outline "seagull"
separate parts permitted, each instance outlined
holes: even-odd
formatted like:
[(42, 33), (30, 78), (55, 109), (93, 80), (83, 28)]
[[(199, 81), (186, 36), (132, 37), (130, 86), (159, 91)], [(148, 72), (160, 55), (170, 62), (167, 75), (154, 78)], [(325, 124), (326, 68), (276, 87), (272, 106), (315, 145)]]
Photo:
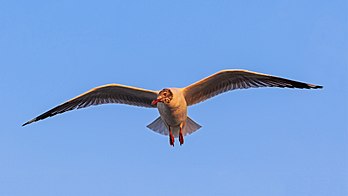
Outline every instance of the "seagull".
[(156, 91), (118, 84), (108, 84), (94, 88), (63, 103), (23, 124), (22, 126), (62, 113), (72, 110), (88, 107), (94, 105), (113, 103), (126, 104), (136, 106), (151, 108), (157, 108), (159, 112), (160, 116), (146, 127), (160, 134), (169, 136), (169, 144), (174, 147), (175, 138), (179, 138), (180, 145), (184, 144), (184, 136), (192, 133), (198, 130), (201, 126), (190, 118), (187, 114), (187, 107), (199, 103), (220, 94), (231, 90), (252, 88), (265, 87), (295, 88), (304, 89), (317, 89), (322, 88), (322, 86), (305, 83), (265, 74), (244, 70), (222, 70), (199, 81), (183, 88), (165, 88), (159, 91)]

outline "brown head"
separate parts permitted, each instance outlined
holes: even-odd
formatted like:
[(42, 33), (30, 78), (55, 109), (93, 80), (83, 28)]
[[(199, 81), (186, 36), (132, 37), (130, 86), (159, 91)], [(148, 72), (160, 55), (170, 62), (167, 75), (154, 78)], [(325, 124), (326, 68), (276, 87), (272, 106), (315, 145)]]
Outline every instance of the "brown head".
[(151, 104), (154, 105), (155, 105), (159, 102), (166, 103), (164, 104), (169, 104), (170, 102), (173, 98), (173, 94), (171, 90), (169, 89), (164, 89), (160, 91), (157, 97), (157, 99), (153, 100)]

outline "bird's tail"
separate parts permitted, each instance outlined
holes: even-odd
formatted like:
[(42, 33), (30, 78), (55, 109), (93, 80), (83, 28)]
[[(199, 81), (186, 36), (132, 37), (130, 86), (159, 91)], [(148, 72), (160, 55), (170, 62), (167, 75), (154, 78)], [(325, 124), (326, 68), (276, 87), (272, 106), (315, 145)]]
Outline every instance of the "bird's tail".
[(186, 123), (183, 129), (184, 133), (184, 135), (188, 135), (191, 134), (201, 128), (201, 125), (200, 125), (191, 119), (192, 118), (187, 117), (186, 122)]
[[(147, 126), (147, 127), (155, 132), (159, 133), (163, 135), (169, 135), (169, 132), (167, 127), (161, 118), (162, 117), (158, 117), (157, 119), (148, 125)], [(183, 133), (184, 135), (188, 135), (198, 130), (198, 129), (202, 127), (191, 119), (192, 118), (187, 117), (185, 125), (183, 128)]]

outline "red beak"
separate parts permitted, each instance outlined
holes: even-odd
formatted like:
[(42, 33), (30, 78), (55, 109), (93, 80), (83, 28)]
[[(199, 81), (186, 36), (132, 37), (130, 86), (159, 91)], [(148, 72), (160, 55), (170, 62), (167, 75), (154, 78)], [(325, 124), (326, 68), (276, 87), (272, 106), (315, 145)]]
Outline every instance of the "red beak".
[(161, 100), (158, 99), (156, 99), (152, 101), (151, 104), (151, 105), (155, 105)]

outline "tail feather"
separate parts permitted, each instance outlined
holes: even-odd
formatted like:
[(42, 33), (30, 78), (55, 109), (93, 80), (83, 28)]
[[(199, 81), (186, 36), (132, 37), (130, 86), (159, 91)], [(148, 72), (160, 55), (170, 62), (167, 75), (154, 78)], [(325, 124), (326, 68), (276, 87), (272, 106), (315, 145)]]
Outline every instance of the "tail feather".
[(158, 117), (157, 119), (148, 125), (146, 126), (150, 129), (154, 131), (163, 135), (169, 135), (169, 132), (165, 124), (161, 118), (162, 117)]
[[(169, 135), (169, 133), (168, 129), (166, 125), (161, 118), (162, 117), (158, 117), (157, 119), (148, 125), (146, 126), (150, 129), (155, 132), (159, 133), (163, 135)], [(185, 125), (183, 128), (183, 134), (186, 135), (192, 134), (194, 132), (198, 130), (198, 129), (202, 127), (191, 119), (192, 118), (187, 117)], [(174, 133), (175, 137), (177, 137), (176, 133), (175, 135)]]
[(185, 126), (183, 132), (184, 130), (184, 135), (188, 135), (191, 134), (201, 128), (201, 125), (198, 124), (191, 119), (192, 118), (187, 117)]

